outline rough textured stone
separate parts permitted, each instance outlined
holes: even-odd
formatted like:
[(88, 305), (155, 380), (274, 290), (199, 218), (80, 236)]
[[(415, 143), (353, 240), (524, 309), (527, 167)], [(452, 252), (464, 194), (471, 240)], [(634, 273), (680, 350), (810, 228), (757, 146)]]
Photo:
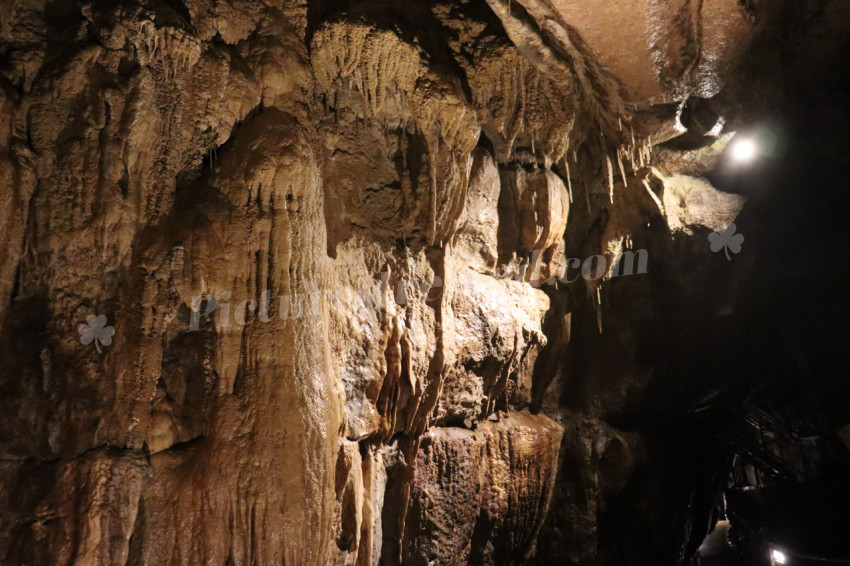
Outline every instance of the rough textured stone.
[(484, 422), (474, 432), (456, 428), (431, 428), (421, 441), (407, 524), (408, 542), (404, 564), (419, 565), (436, 563), (449, 565), (522, 563), (533, 549), (536, 537), (548, 510), (562, 428), (547, 418), (514, 412), (494, 422)]
[[(509, 0), (419, 1), (227, 0), (0, 1), (0, 480), (0, 564), (365, 566), (559, 563), (625, 565), (624, 556), (678, 559), (693, 538), (678, 527), (698, 520), (688, 498), (705, 477), (687, 469), (665, 500), (652, 537), (631, 523), (663, 489), (674, 453), (658, 449), (650, 401), (682, 409), (713, 384), (682, 386), (669, 377), (681, 369), (672, 353), (724, 308), (700, 297), (718, 281), (683, 285), (713, 259), (703, 237), (737, 216), (744, 199), (718, 192), (704, 176), (721, 159), (727, 129), (778, 104), (783, 68), (774, 44), (792, 49), (800, 36), (816, 47), (787, 64), (807, 78), (813, 54), (834, 53), (844, 38), (839, 0), (824, 1), (821, 11), (789, 2)], [(652, 255), (648, 268), (625, 278), (613, 269), (619, 258), (642, 248)], [(607, 267), (582, 278), (584, 260), (596, 255)], [(114, 333), (90, 335), (100, 314)]]

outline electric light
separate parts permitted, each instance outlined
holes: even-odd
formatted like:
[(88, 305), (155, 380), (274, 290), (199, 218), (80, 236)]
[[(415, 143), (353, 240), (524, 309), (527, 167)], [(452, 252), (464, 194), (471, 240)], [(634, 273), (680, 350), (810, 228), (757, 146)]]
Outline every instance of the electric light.
[(786, 555), (782, 552), (778, 550), (774, 549), (772, 552), (772, 557), (775, 564), (787, 564), (787, 559)]
[(749, 162), (755, 157), (757, 150), (755, 143), (750, 139), (744, 138), (742, 139), (736, 139), (732, 142), (731, 153), (734, 159), (739, 162)]

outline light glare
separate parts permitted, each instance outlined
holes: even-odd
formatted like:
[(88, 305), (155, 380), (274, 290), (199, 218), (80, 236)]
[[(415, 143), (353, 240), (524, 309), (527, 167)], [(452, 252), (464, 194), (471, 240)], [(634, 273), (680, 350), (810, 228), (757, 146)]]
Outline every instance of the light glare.
[(773, 561), (777, 564), (786, 564), (787, 560), (786, 556), (783, 552), (774, 549), (772, 552)]
[(742, 139), (733, 141), (732, 154), (735, 159), (740, 162), (747, 162), (752, 160), (756, 154), (756, 145), (752, 140), (746, 139)]

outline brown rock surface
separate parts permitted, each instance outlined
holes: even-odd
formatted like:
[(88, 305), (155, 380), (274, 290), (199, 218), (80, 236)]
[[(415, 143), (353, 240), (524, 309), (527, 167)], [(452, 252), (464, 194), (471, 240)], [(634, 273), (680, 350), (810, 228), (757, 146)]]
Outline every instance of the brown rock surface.
[(416, 464), (417, 474), (413, 484), (406, 533), (408, 540), (404, 563), (415, 565), (434, 563), (452, 565), (475, 564), (507, 564), (522, 563), (533, 549), (537, 534), (547, 513), (557, 465), (557, 455), (562, 433), (562, 428), (546, 417), (514, 412), (494, 422), (486, 421), (474, 431), (457, 428), (432, 428), (422, 438)]
[[(563, 563), (614, 564), (636, 546), (611, 515), (634, 493), (633, 480), (650, 459), (642, 420), (631, 428), (616, 421), (649, 395), (661, 363), (644, 355), (677, 332), (648, 323), (654, 315), (673, 320), (699, 292), (675, 286), (686, 251), (702, 262), (709, 254), (701, 237), (736, 217), (743, 200), (718, 192), (702, 176), (722, 149), (714, 137), (704, 150), (663, 145), (683, 132), (681, 103), (700, 96), (707, 117), (734, 123), (750, 103), (729, 102), (731, 95), (768, 80), (777, 60), (757, 51), (766, 71), (750, 81), (744, 52), (775, 37), (778, 8), (770, 2), (696, 1), (465, 0), (454, 2), (203, 0), (41, 1), (0, 1), (0, 471), (0, 563), (12, 565), (216, 565), (359, 566)], [(651, 248), (651, 276), (614, 277), (615, 260), (642, 247)], [(579, 277), (583, 260), (596, 254), (609, 264), (596, 277)], [(669, 309), (652, 301), (672, 289)], [(678, 499), (669, 508), (688, 513)]]

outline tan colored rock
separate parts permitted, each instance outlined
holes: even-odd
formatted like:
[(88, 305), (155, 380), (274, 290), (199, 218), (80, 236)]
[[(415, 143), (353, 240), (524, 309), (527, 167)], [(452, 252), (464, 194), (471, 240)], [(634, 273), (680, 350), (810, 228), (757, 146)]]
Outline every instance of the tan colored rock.
[(521, 149), (533, 154), (539, 152), (547, 163), (557, 162), (563, 158), (570, 147), (570, 138), (578, 111), (578, 94), (575, 84), (565, 77), (543, 73), (536, 66), (521, 55), (513, 45), (489, 39), (480, 42), (476, 65), (466, 66), (473, 98), (485, 133), (494, 145), (497, 160), (504, 162), (516, 156), (515, 151)]
[[(15, 530), (3, 529), (0, 541), (4, 561), (10, 564), (47, 563), (126, 564), (130, 554), (131, 539), (141, 511), (139, 503), (149, 477), (149, 471), (143, 454), (111, 448), (98, 448), (76, 459), (47, 462), (5, 461), (0, 468), (0, 479), (5, 487), (0, 498), (5, 524), (21, 525)], [(85, 502), (83, 509), (78, 506), (79, 500)]]
[(542, 318), (549, 307), (549, 299), (542, 291), (522, 282), (496, 278), (464, 269), (458, 275), (457, 291), (452, 301), (455, 320), (455, 336), (456, 358), (454, 364), (447, 366), (441, 399), (435, 417), (438, 422), (460, 423), (466, 419), (476, 420), (485, 418), (498, 408), (528, 404), (532, 383), (532, 372), (537, 355), (548, 341), (541, 329)]
[(663, 179), (664, 190), (663, 197), (664, 210), (670, 230), (691, 233), (694, 227), (704, 227), (711, 231), (720, 231), (737, 217), (744, 205), (744, 197), (719, 191), (712, 186), (706, 179), (681, 175), (674, 175)]
[[(538, 549), (538, 535), (546, 519), (574, 546), (561, 555), (595, 561), (598, 526), (644, 460), (643, 436), (611, 428), (605, 420), (644, 393), (653, 370), (638, 363), (639, 327), (622, 305), (603, 306), (607, 281), (586, 288), (539, 286), (563, 267), (567, 251), (618, 257), (649, 220), (664, 216), (671, 232), (716, 227), (739, 211), (740, 199), (721, 195), (700, 179), (716, 147), (689, 158), (679, 150), (651, 148), (680, 130), (675, 102), (692, 95), (710, 97), (734, 81), (749, 35), (772, 24), (772, 12), (757, 1), (755, 16), (731, 0), (580, 3), (572, 0), (490, 0), (479, 2), (358, 2), (346, 7), (318, 1), (22, 2), (0, 2), (0, 387), (0, 561), (4, 564), (84, 564), (370, 566), (527, 563)], [(113, 333), (85, 343), (88, 319), (102, 314)], [(618, 328), (602, 339), (587, 309)], [(562, 430), (553, 418), (568, 425), (566, 461), (560, 463)], [(554, 517), (548, 505), (557, 480), (561, 498)], [(623, 305), (641, 304), (640, 279)], [(585, 352), (600, 344), (611, 349), (588, 362)]]
[(498, 202), (501, 187), (498, 167), (495, 165), (493, 157), (485, 150), (478, 148), (472, 152), (472, 164), (468, 189), (462, 215), (459, 220), (457, 233), (454, 244), (456, 252), (463, 256), (464, 261), (469, 265), (484, 272), (492, 272), (496, 267), (498, 259), (498, 229), (499, 225)]
[(550, 171), (536, 169), (529, 172), (518, 165), (503, 168), (500, 172), (502, 187), (499, 204), (500, 213), (499, 240), (501, 261), (509, 261), (513, 253), (519, 252), (520, 256), (527, 257), (536, 251), (550, 257), (563, 237), (569, 212), (569, 197), (567, 188), (558, 176)]
[(533, 549), (535, 537), (547, 512), (555, 476), (562, 428), (546, 417), (514, 412), (495, 423), (484, 422), (474, 431), (455, 428), (432, 428), (422, 439), (405, 535), (408, 539), (404, 563), (414, 565), (434, 563), (449, 565), (480, 564), (510, 564), (524, 561)]
[(705, 97), (714, 96), (722, 88), (728, 72), (736, 65), (753, 29), (753, 23), (744, 5), (734, 0), (713, 0), (709, 3), (690, 0), (629, 0), (625, 2), (600, 2), (592, 4), (578, 0), (560, 0), (552, 2), (535, 0), (517, 0), (545, 30), (555, 22), (567, 23), (580, 36), (598, 62), (609, 70), (624, 87), (630, 101), (641, 104), (679, 99), (688, 92)]

